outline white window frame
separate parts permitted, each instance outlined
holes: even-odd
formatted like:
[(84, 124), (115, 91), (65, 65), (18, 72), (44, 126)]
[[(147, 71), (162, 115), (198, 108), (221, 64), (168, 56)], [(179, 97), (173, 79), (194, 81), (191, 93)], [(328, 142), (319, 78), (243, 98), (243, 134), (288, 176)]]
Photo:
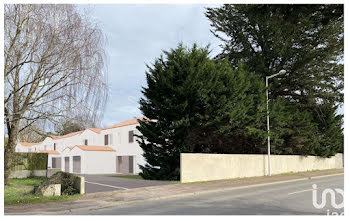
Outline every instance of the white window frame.
[(117, 132), (117, 143), (120, 144), (121, 144), (122, 140), (121, 132)]

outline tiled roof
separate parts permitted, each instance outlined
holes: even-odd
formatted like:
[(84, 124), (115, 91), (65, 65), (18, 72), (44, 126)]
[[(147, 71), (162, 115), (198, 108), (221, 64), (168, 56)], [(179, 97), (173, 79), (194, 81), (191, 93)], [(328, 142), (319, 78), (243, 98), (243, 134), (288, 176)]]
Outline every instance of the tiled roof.
[(56, 140), (59, 139), (66, 138), (81, 134), (82, 133), (84, 132), (82, 131), (76, 131), (78, 132), (74, 132), (61, 136), (55, 136), (51, 135), (52, 139)]
[(84, 151), (109, 151), (114, 152), (116, 151), (112, 148), (107, 146), (98, 146), (82, 145), (77, 145), (72, 148), (73, 149), (75, 147), (77, 147)]
[(43, 153), (54, 154), (59, 154), (59, 152), (54, 150), (43, 150), (39, 151), (39, 153)]
[(149, 119), (145, 117), (140, 117), (142, 118), (135, 118), (130, 120), (124, 121), (120, 123), (113, 125), (113, 126), (102, 129), (103, 130), (105, 130), (115, 128), (126, 126), (137, 124), (138, 124), (138, 120), (149, 120)]
[[(105, 130), (115, 128), (132, 125), (137, 124), (138, 124), (138, 120), (148, 120), (150, 119), (146, 117), (142, 117), (140, 118), (136, 118), (129, 120), (124, 121), (120, 123), (113, 125), (113, 126), (101, 129), (97, 128), (88, 128), (88, 130), (90, 130), (96, 133), (100, 134), (102, 130)], [(74, 132), (61, 136), (57, 136), (51, 135), (48, 137), (50, 137), (54, 140), (56, 140), (70, 137), (82, 134), (85, 130), (80, 131)], [(38, 145), (42, 143), (43, 142), (38, 143), (34, 143), (20, 142), (22, 146), (29, 146)]]
[(19, 143), (23, 146), (27, 146), (28, 147), (41, 144), (43, 142), (35, 143), (21, 142)]
[(101, 130), (102, 129), (94, 128), (87, 128), (90, 130), (96, 133), (100, 134)]

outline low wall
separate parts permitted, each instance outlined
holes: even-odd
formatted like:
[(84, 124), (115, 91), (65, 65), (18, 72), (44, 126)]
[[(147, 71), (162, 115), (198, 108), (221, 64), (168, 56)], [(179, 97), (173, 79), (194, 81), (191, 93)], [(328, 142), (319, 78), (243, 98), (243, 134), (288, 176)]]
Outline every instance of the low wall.
[(80, 176), (76, 176), (78, 177), (74, 180), (74, 187), (78, 189), (80, 192), (78, 193), (82, 194), (85, 194), (85, 178)]
[[(11, 171), (10, 178), (26, 178), (32, 176), (37, 176), (41, 177), (46, 176), (46, 170), (13, 170), (15, 171)], [(57, 169), (48, 169), (48, 177), (50, 177), (57, 172), (61, 170)]]
[[(182, 183), (203, 181), (229, 179), (235, 178), (261, 176), (268, 175), (268, 155), (232, 154), (221, 154), (181, 153), (180, 165), (181, 169), (180, 175)], [(290, 172), (299, 172), (315, 170), (321, 170), (339, 168), (343, 168), (343, 154), (338, 154), (330, 158), (324, 158), (312, 156), (307, 157), (296, 155), (271, 155), (271, 174), (278, 174)]]

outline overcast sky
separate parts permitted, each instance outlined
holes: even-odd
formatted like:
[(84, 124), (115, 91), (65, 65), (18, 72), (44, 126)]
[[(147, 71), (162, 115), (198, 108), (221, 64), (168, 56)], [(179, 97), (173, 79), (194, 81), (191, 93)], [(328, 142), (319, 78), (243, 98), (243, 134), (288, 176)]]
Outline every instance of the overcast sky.
[[(108, 60), (108, 74), (110, 95), (101, 126), (109, 126), (119, 122), (143, 115), (138, 109), (139, 105), (138, 102), (141, 96), (141, 87), (146, 85), (145, 73), (147, 64), (153, 63), (156, 58), (160, 56), (163, 50), (168, 50), (175, 47), (182, 41), (187, 47), (195, 43), (201, 46), (211, 45), (212, 57), (220, 52), (219, 41), (210, 31), (210, 23), (204, 15), (205, 7), (217, 7), (213, 5), (104, 5), (80, 5), (79, 8), (87, 9), (98, 23), (106, 35), (108, 39), (106, 47)], [(338, 112), (344, 113), (343, 107)]]
[(210, 31), (210, 24), (208, 20), (204, 15), (205, 9), (208, 5), (97, 5), (82, 5), (78, 8), (84, 8), (89, 10), (94, 19), (98, 22), (108, 39), (107, 47), (108, 65), (108, 77), (109, 81), (110, 95), (101, 126), (108, 126), (130, 118), (143, 116), (138, 108), (139, 106), (138, 101), (141, 96), (141, 87), (146, 85), (145, 73), (147, 64), (153, 63), (156, 58), (160, 56), (163, 50), (168, 50), (175, 47), (182, 41), (186, 46), (190, 46), (194, 43), (204, 46), (210, 44), (213, 56), (220, 52), (219, 41)]

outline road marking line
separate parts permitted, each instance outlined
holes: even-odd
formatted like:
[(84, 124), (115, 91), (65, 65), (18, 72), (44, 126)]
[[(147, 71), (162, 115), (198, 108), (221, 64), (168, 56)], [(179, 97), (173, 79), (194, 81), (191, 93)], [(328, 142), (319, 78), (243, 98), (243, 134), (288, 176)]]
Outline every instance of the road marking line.
[(290, 195), (300, 193), (310, 191), (314, 189), (305, 189), (307, 190), (295, 191), (297, 192), (288, 193), (288, 195)]
[(129, 188), (114, 186), (105, 184), (97, 183), (86, 181), (84, 182), (88, 183), (98, 185), (109, 187), (119, 189), (123, 189), (127, 190)]

